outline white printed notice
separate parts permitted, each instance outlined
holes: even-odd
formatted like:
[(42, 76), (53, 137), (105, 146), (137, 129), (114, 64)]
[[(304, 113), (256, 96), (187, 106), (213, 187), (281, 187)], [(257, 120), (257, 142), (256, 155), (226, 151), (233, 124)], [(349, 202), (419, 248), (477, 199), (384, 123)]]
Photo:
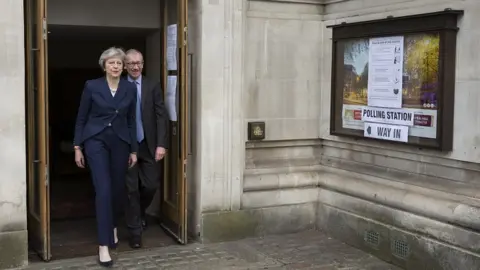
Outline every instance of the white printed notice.
[(367, 137), (377, 139), (393, 141), (402, 142), (408, 142), (408, 134), (409, 126), (401, 126), (384, 124), (374, 123), (364, 123), (364, 137)]
[(169, 119), (172, 121), (177, 121), (177, 77), (175, 76), (167, 76), (167, 87), (166, 93), (167, 91), (165, 103), (169, 115)]
[(414, 112), (403, 109), (394, 109), (371, 107), (362, 107), (362, 120), (366, 122), (370, 122), (390, 124), (398, 125), (413, 126), (414, 124), (414, 116), (415, 118)]
[(404, 36), (395, 36), (393, 37), (388, 37), (374, 38), (370, 39), (369, 44), (368, 82), (368, 106), (390, 108), (402, 108), (403, 60), (404, 40)]
[(167, 70), (177, 70), (177, 26), (176, 24), (172, 24), (167, 27), (167, 37), (166, 46)]

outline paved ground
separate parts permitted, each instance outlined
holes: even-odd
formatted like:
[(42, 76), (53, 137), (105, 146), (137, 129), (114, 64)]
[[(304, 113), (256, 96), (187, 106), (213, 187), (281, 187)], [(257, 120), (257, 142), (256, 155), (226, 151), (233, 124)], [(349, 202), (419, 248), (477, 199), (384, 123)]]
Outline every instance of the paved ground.
[[(143, 251), (138, 251), (118, 254), (114, 254), (115, 262), (114, 268), (134, 270), (149, 269), (196, 269), (200, 270), (233, 269), (252, 270), (269, 269), (273, 270), (300, 269), (334, 270), (334, 269), (351, 270), (399, 270), (399, 268), (392, 266), (369, 255), (331, 238), (317, 231), (308, 231), (295, 234), (243, 240), (231, 242), (205, 245), (196, 243), (185, 246), (173, 246)], [(102, 269), (97, 266), (95, 256), (86, 258), (45, 263), (36, 263), (26, 269), (32, 270), (49, 269), (61, 270), (66, 269)]]

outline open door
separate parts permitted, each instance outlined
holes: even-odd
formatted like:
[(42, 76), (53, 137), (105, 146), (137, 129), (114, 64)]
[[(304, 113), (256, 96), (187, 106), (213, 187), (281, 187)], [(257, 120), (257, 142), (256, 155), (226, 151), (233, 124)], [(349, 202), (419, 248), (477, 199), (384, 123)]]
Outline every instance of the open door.
[(48, 132), (48, 106), (47, 57), (46, 3), (47, 0), (25, 0), (26, 50), (26, 69), (27, 129), (28, 203), (28, 225), (29, 241), (30, 247), (36, 251), (43, 260), (47, 261), (51, 259), (50, 244), (49, 183)]
[(162, 78), (166, 105), (169, 112), (170, 120), (170, 146), (165, 160), (163, 190), (161, 197), (162, 226), (174, 236), (181, 244), (187, 244), (187, 159), (190, 135), (189, 124), (189, 92), (187, 86), (187, 0), (163, 0), (162, 5), (164, 18), (163, 23), (164, 38), (163, 47), (163, 71)]

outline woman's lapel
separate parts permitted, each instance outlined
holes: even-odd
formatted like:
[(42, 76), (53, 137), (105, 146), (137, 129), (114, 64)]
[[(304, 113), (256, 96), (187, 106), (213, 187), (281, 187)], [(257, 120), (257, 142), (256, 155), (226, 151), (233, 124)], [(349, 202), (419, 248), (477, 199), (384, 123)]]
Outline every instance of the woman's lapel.
[(124, 98), (128, 90), (128, 81), (124, 80), (125, 79), (120, 79), (119, 86), (116, 93), (114, 97), (114, 101), (115, 100), (117, 104)]

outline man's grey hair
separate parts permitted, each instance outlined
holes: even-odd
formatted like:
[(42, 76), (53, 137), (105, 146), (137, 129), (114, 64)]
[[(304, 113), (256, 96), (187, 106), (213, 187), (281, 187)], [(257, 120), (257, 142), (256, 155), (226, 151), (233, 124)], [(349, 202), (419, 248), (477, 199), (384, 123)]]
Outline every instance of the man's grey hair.
[(126, 56), (130, 55), (131, 54), (138, 54), (142, 56), (143, 59), (143, 54), (138, 50), (134, 49), (130, 49), (126, 52)]
[(105, 67), (105, 63), (108, 59), (113, 58), (120, 58), (122, 61), (122, 63), (125, 59), (126, 54), (125, 53), (123, 50), (123, 49), (115, 47), (110, 47), (102, 53), (99, 59), (99, 64), (102, 69), (106, 68)]

